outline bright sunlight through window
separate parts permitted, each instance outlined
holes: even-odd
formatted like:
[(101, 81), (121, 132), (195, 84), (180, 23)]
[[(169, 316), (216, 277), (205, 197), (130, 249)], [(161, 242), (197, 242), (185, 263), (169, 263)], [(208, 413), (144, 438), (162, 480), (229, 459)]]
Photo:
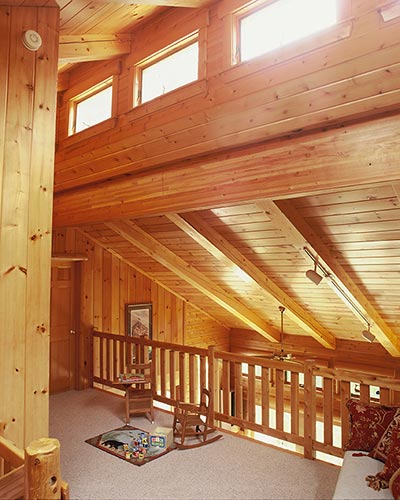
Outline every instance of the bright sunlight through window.
[(147, 67), (142, 70), (141, 99), (142, 104), (152, 99), (198, 79), (198, 42), (195, 42)]
[(240, 20), (240, 47), (241, 61), (245, 61), (283, 46), (336, 24), (337, 20), (337, 0), (279, 0), (245, 17)]
[(75, 124), (75, 132), (79, 132), (105, 120), (111, 117), (112, 109), (112, 87), (111, 85), (79, 102), (77, 102), (75, 110), (76, 115)]

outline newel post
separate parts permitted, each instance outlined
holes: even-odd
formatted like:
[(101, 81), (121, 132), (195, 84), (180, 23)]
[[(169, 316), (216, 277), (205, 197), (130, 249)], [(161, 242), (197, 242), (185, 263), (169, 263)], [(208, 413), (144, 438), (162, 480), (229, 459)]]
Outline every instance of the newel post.
[(31, 442), (25, 450), (25, 498), (31, 500), (58, 500), (62, 498), (62, 484), (60, 468), (60, 444), (57, 439), (49, 438), (41, 438)]
[(304, 367), (304, 457), (310, 459), (315, 459), (313, 446), (315, 438), (316, 405), (315, 392), (314, 361), (313, 360), (306, 360)]

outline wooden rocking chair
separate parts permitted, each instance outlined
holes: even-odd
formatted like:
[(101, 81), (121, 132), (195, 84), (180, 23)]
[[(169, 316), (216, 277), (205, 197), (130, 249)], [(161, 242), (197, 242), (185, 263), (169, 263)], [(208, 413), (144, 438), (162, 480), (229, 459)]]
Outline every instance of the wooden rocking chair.
[(175, 443), (178, 449), (187, 449), (202, 446), (216, 441), (222, 437), (222, 434), (217, 435), (209, 438), (209, 434), (215, 432), (215, 428), (210, 425), (210, 407), (212, 403), (210, 393), (207, 389), (202, 388), (200, 404), (198, 405), (187, 403), (177, 402), (175, 408), (173, 426), (174, 437), (178, 439)]

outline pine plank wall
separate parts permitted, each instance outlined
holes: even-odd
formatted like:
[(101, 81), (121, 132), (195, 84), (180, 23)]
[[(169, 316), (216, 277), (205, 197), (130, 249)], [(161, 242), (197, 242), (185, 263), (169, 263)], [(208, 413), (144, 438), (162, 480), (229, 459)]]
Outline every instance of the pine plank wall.
[[(203, 347), (213, 343), (222, 349), (260, 354), (269, 344), (253, 332), (227, 329), (148, 278), (130, 265), (88, 239), (78, 230), (63, 228), (67, 223), (81, 225), (112, 219), (199, 208), (199, 197), (206, 206), (217, 203), (307, 192), (318, 190), (329, 169), (330, 186), (359, 185), (398, 177), (398, 166), (385, 144), (394, 147), (398, 116), (389, 114), (373, 121), (378, 114), (399, 109), (398, 54), (398, 19), (384, 20), (380, 11), (391, 2), (371, 0), (343, 0), (342, 22), (318, 37), (316, 50), (307, 40), (282, 51), (277, 60), (273, 55), (231, 66), (231, 48), (228, 34), (231, 13), (244, 4), (244, 0), (229, 0), (200, 11), (170, 11), (132, 35), (132, 54), (124, 58), (81, 65), (59, 80), (60, 93), (57, 120), (57, 139), (54, 212), (55, 229), (53, 252), (86, 252), (90, 260), (81, 263), (81, 328), (86, 339), (91, 327), (108, 332), (124, 333), (124, 303), (153, 302), (154, 338)], [(134, 107), (135, 65), (150, 55), (198, 29), (202, 65), (198, 81), (140, 106)], [(341, 340), (336, 351), (327, 353), (312, 339), (299, 338), (287, 347), (304, 356), (319, 355), (329, 366), (369, 368), (372, 373), (398, 374), (397, 363), (379, 344), (356, 346), (353, 342)], [(111, 75), (115, 77), (113, 118), (68, 138), (69, 99)], [(310, 153), (302, 149), (301, 137), (296, 137), (294, 131), (316, 129), (315, 140)], [(229, 164), (229, 148), (243, 147), (234, 170)], [(340, 146), (343, 140), (358, 142), (366, 133), (368, 137), (361, 148)], [(292, 170), (285, 165), (286, 149), (291, 149)], [(285, 136), (286, 144), (261, 141)], [(341, 124), (332, 133), (322, 128), (332, 123)], [(349, 121), (371, 116), (371, 124)], [(292, 182), (293, 170), (305, 173)], [(308, 161), (311, 153), (316, 165), (310, 170)], [(86, 348), (82, 350), (81, 368), (88, 352)], [(391, 131), (382, 139), (377, 130)], [(365, 167), (366, 156), (375, 169)], [(346, 149), (346, 154), (338, 154), (337, 147)], [(211, 177), (214, 183), (212, 190), (207, 183)], [(341, 126), (347, 119), (351, 125)], [(147, 172), (152, 166), (160, 169)]]
[(89, 346), (91, 328), (108, 333), (125, 334), (125, 304), (152, 303), (153, 313), (153, 339), (162, 341), (207, 348), (211, 344), (222, 350), (229, 350), (229, 340), (230, 330), (178, 297), (168, 291), (125, 262), (101, 247), (74, 228), (67, 228), (62, 230), (55, 230), (53, 234), (53, 254), (86, 254), (88, 259), (76, 264), (79, 268), (78, 272), (80, 285), (78, 304), (79, 358), (79, 380), (77, 384), (79, 388), (87, 387), (89, 374), (87, 370), (90, 365), (88, 357), (90, 352)]

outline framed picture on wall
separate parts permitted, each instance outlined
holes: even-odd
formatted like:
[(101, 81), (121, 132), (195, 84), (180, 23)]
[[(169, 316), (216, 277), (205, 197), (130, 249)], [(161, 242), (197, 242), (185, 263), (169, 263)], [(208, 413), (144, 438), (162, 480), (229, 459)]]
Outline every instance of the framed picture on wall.
[(126, 332), (127, 336), (152, 338), (152, 306), (151, 302), (146, 304), (126, 304)]

